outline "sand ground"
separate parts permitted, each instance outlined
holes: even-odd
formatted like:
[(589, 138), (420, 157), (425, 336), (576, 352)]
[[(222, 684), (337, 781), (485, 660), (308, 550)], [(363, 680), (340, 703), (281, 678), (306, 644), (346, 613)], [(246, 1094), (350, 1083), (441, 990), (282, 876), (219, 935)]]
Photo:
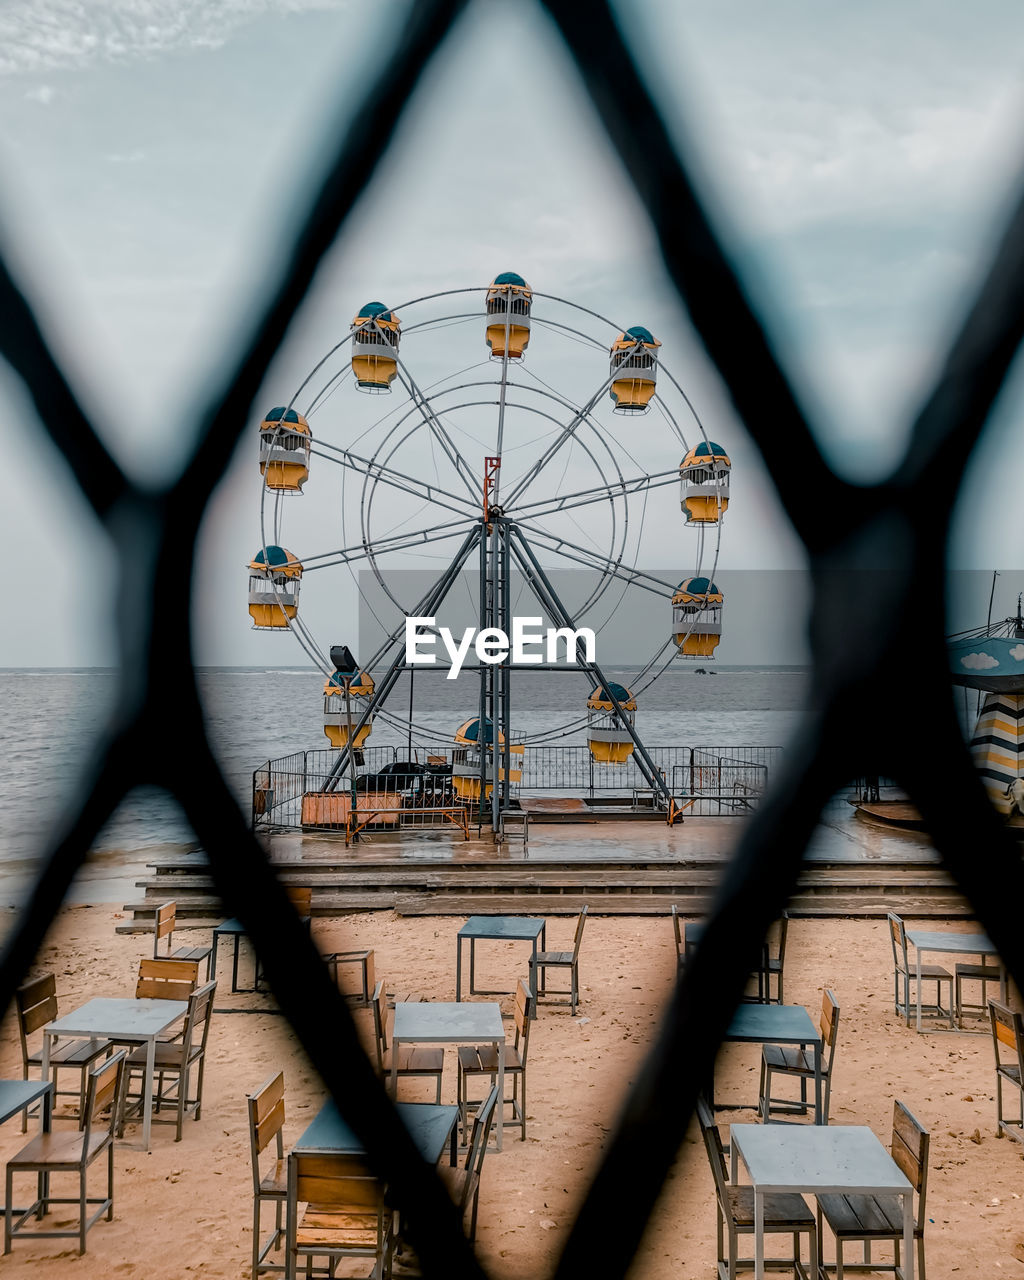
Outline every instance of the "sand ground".
[[(805, 1004), (816, 1017), (822, 986), (833, 987), (842, 1009), (833, 1087), (832, 1122), (868, 1124), (887, 1142), (894, 1096), (901, 1097), (932, 1133), (926, 1242), (929, 1277), (1024, 1275), (1024, 1148), (1012, 1140), (996, 1140), (992, 1046), (987, 1034), (917, 1034), (896, 1020), (891, 1003), (891, 957), (884, 921), (792, 921), (785, 982), (788, 1001)], [(596, 918), (587, 927), (581, 959), (582, 1005), (575, 1021), (567, 1011), (543, 1008), (532, 1030), (529, 1063), (529, 1126), (525, 1144), (507, 1130), (505, 1151), (488, 1153), (484, 1171), (478, 1248), (491, 1276), (537, 1278), (549, 1272), (670, 989), (676, 961), (668, 919)], [(202, 1120), (186, 1120), (184, 1140), (175, 1144), (173, 1127), (155, 1127), (152, 1153), (138, 1150), (138, 1128), (116, 1150), (116, 1220), (93, 1227), (83, 1259), (67, 1241), (19, 1241), (1, 1265), (5, 1277), (55, 1275), (57, 1261), (83, 1279), (115, 1276), (235, 1278), (246, 1274), (251, 1244), (251, 1191), (245, 1095), (282, 1067), (287, 1085), (287, 1140), (297, 1137), (321, 1104), (322, 1090), (278, 1015), (225, 1013), (212, 1023)], [(635, 1272), (654, 1280), (703, 1280), (715, 1274), (713, 1187), (702, 1143), (695, 1131), (685, 1144), (655, 1215)], [(325, 946), (370, 945), (389, 987), (453, 999), (456, 918), (401, 918), (378, 912), (314, 925)], [(116, 915), (108, 906), (65, 908), (38, 961), (55, 972), (63, 1012), (96, 995), (132, 995), (138, 959), (148, 951), (147, 937), (115, 935)], [(756, 1100), (759, 1049), (733, 1045), (719, 1064), (718, 1099)], [(488, 944), (481, 958), (481, 984), (510, 989), (526, 968), (523, 944)], [(0, 1076), (21, 1075), (16, 1028), (9, 1017), (0, 1034)], [(17, 1120), (0, 1128), (0, 1161), (24, 1142)], [(549, 926), (549, 947), (567, 946), (573, 922), (564, 919)], [(217, 1006), (254, 1001), (228, 995), (229, 969), (224, 964)], [(444, 1089), (455, 1100), (454, 1060), (448, 1058)]]

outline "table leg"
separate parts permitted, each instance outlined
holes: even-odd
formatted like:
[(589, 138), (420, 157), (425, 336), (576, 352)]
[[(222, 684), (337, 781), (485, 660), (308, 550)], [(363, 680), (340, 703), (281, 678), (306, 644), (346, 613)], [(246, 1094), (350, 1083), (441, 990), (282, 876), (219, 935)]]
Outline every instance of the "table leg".
[(389, 1089), (391, 1097), (394, 1102), (397, 1098), (397, 1065), (399, 1054), (400, 1041), (393, 1036), (391, 1048), (391, 1066), (389, 1080)]
[(919, 1034), (922, 1030), (922, 960), (920, 948), (916, 948), (916, 967), (917, 989), (916, 1018), (916, 1029)]
[(469, 987), (469, 994), (472, 995), (476, 994), (475, 981), (475, 938), (470, 938), (470, 964)]
[(462, 950), (463, 940), (461, 936), (457, 936), (456, 982), (456, 1001), (461, 1003), (462, 965)]
[(915, 1268), (915, 1252), (913, 1202), (913, 1194), (911, 1190), (903, 1194), (903, 1237), (904, 1247), (903, 1280), (914, 1280)]
[(504, 1113), (505, 1083), (505, 1042), (504, 1035), (501, 1040), (495, 1042), (498, 1068), (497, 1081), (498, 1092), (497, 1145), (497, 1150), (501, 1151), (503, 1147)]
[(240, 935), (236, 933), (234, 936), (233, 961), (231, 990), (233, 994), (238, 991), (238, 970), (240, 939)]
[[(537, 962), (538, 946), (538, 936), (535, 935), (532, 946), (532, 953), (529, 972), (531, 989), (536, 985)], [(536, 1019), (538, 1010), (537, 993), (533, 990), (533, 1002), (532, 1017)]]
[(216, 978), (217, 966), (217, 960), (219, 936), (218, 929), (215, 927), (213, 931), (211, 948), (210, 965), (208, 973), (208, 980), (213, 980)]
[(764, 1280), (765, 1269), (764, 1264), (764, 1193), (755, 1184), (754, 1191), (754, 1212), (755, 1280)]
[[(151, 1143), (152, 1101), (155, 1061), (155, 1051), (156, 1039), (153, 1035), (146, 1043), (146, 1061), (144, 1075), (143, 1115), (143, 1147), (148, 1153)], [(179, 1088), (184, 1088), (185, 1083), (183, 1079), (179, 1084)]]

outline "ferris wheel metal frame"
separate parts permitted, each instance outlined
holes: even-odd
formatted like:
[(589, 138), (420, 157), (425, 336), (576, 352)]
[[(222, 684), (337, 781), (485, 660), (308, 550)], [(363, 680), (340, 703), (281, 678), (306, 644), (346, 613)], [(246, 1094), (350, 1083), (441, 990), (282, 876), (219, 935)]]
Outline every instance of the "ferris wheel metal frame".
[[(511, 573), (516, 569), (554, 625), (576, 631), (615, 583), (624, 583), (619, 600), (632, 585), (671, 600), (678, 584), (637, 568), (644, 521), (629, 565), (630, 497), (647, 496), (654, 489), (680, 482), (681, 466), (626, 476), (619, 461), (624, 449), (594, 412), (616, 379), (614, 365), (595, 391), (579, 403), (554, 389), (509, 353), (513, 316), (509, 304), (504, 313), (505, 341), (500, 357), (492, 356), (421, 389), (395, 339), (393, 379), (406, 396), (346, 447), (309, 435), (308, 452), (359, 476), (358, 543), (299, 557), (303, 574), (336, 565), (347, 567), (367, 605), (352, 566), (365, 561), (388, 600), (405, 616), (434, 616), (476, 551), (479, 626), (509, 631)], [(511, 661), (480, 667), (479, 718), (481, 740), (490, 722), (491, 777), (488, 773), (487, 743), (480, 741), (480, 817), (484, 818), (486, 787), (490, 785), (490, 825), (498, 832), (511, 790)], [(404, 617), (374, 652), (360, 667), (373, 672), (397, 644), (399, 649), (376, 684), (331, 772), (326, 789), (336, 787), (347, 770), (354, 774), (352, 746), (375, 717), (436, 741), (439, 733), (428, 727), (385, 711), (387, 700), (407, 665), (401, 641)], [(457, 539), (462, 541), (425, 595), (410, 608), (388, 585), (381, 558)], [(286, 406), (309, 421), (351, 376), (352, 360), (330, 368), (358, 334), (355, 321), (350, 332), (331, 347), (300, 383)], [(507, 420), (511, 414), (547, 422), (557, 430), (553, 438), (503, 495), (501, 468)], [(563, 670), (588, 674), (596, 689), (603, 689), (632, 740), (636, 763), (653, 795), (671, 810), (670, 790), (602, 669), (577, 642), (576, 665)], [(571, 441), (582, 449), (599, 478), (598, 484), (525, 502), (531, 485)], [(400, 491), (449, 517), (418, 529), (373, 536), (374, 503), (382, 486)], [(483, 472), (474, 472), (444, 420), (446, 415), (484, 407), (497, 409), (494, 452), (485, 455)], [(610, 512), (608, 551), (591, 550), (543, 528), (544, 518), (601, 504)], [(596, 311), (556, 295), (530, 290), (529, 323), (606, 353), (609, 345), (576, 326), (532, 312), (533, 301), (542, 300), (580, 312), (625, 338), (630, 333)], [(448, 487), (401, 470), (393, 461), (413, 435), (424, 430), (448, 463), (454, 484)], [(565, 607), (537, 551), (598, 573), (595, 587), (575, 609)], [(264, 481), (260, 507), (261, 548), (269, 566), (269, 548), (281, 541), (281, 521), (291, 496)], [(670, 635), (636, 674), (636, 694), (650, 687), (675, 659), (679, 637)], [(432, 317), (401, 326), (401, 340), (418, 331), (474, 321), (494, 322), (487, 309)], [(332, 664), (296, 611), (285, 621), (313, 663), (331, 678)], [(386, 312), (389, 317), (441, 299), (487, 294), (495, 285), (443, 290), (413, 298)], [(695, 406), (672, 371), (658, 359), (656, 376), (667, 378), (705, 444), (711, 445)], [(659, 391), (649, 400), (684, 453), (691, 449), (680, 423)], [(587, 722), (584, 717), (525, 740), (536, 742), (566, 736)], [(696, 575), (704, 573), (705, 523), (696, 523)], [(496, 365), (496, 377), (458, 381), (478, 364)], [(354, 445), (379, 428), (384, 432), (368, 456), (355, 451)], [(715, 576), (721, 544), (721, 503), (708, 581)], [(359, 332), (385, 334), (374, 317)], [(322, 374), (304, 410), (295, 406)], [(510, 376), (523, 367), (532, 382)], [(273, 537), (268, 537), (268, 504), (271, 508)], [(455, 394), (472, 397), (448, 403)]]

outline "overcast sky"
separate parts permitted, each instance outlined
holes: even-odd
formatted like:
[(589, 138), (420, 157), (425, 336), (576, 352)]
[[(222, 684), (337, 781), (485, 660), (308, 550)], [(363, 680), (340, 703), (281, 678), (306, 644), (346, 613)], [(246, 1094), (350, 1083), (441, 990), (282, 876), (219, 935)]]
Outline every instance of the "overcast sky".
[[(333, 134), (406, 10), (395, 0), (370, 5), (319, 0), (0, 0), (0, 223), (17, 271), (106, 439), (131, 471), (154, 476), (176, 465), (193, 440), (195, 409), (234, 349), (240, 320), (259, 303), (290, 220), (308, 197)], [(1024, 155), (1024, 9), (1014, 3), (862, 3), (844, 6), (782, 0), (646, 0), (623, 7), (627, 33), (656, 82), (670, 119), (698, 145), (707, 192), (728, 211), (730, 242), (757, 284), (834, 464), (866, 480), (891, 463), (984, 247), (999, 224)], [(476, 2), (425, 82), (393, 152), (328, 261), (266, 382), (260, 406), (282, 403), (369, 297), (393, 304), (436, 290), (485, 285), (499, 270), (516, 269), (538, 290), (568, 297), (624, 324), (647, 323), (663, 342), (662, 357), (735, 461), (733, 504), (723, 530), (720, 565), (727, 570), (799, 567), (800, 555), (751, 449), (662, 277), (652, 236), (548, 23), (532, 5)], [(109, 662), (110, 557), (11, 375), (0, 367), (0, 536), (19, 552), (17, 583), (0, 618), (0, 666)], [(255, 420), (209, 513), (201, 549), (196, 647), (202, 662), (233, 664), (298, 661), (290, 639), (253, 633), (247, 616), (245, 563), (261, 543)], [(972, 469), (954, 552), (959, 566), (1013, 568), (1023, 563), (1021, 396), (1017, 379)], [(651, 511), (640, 563), (693, 567), (674, 489), (665, 489)], [(330, 489), (312, 475), (295, 535), (307, 538), (300, 554), (334, 545), (339, 517)], [(309, 622), (324, 643), (340, 637), (356, 597), (350, 584), (310, 604)], [(535, 333), (529, 367), (567, 393), (590, 376), (582, 354), (557, 367)], [(425, 355), (424, 379), (469, 363), (453, 339), (449, 354)], [(618, 428), (661, 451), (652, 416)], [(330, 428), (344, 445), (349, 413), (340, 400)]]

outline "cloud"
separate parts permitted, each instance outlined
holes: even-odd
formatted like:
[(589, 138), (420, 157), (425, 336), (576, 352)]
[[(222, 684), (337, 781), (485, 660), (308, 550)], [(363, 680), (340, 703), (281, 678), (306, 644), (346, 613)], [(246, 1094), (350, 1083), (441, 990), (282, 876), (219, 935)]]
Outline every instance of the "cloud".
[(26, 92), (25, 96), (26, 100), (35, 102), (47, 107), (53, 101), (55, 94), (54, 89), (48, 85), (44, 84)]
[(1024, 644), (1017, 644), (1009, 650), (1009, 655), (1017, 661), (1024, 661)]
[(968, 670), (987, 670), (999, 666), (998, 660), (989, 654), (983, 653), (972, 653), (961, 658), (961, 665)]
[(125, 62), (151, 57), (180, 48), (214, 48), (223, 44), (237, 28), (266, 15), (340, 9), (345, 0), (92, 0), (86, 5), (77, 0), (16, 0), (0, 7), (0, 75), (85, 66), (100, 62)]

